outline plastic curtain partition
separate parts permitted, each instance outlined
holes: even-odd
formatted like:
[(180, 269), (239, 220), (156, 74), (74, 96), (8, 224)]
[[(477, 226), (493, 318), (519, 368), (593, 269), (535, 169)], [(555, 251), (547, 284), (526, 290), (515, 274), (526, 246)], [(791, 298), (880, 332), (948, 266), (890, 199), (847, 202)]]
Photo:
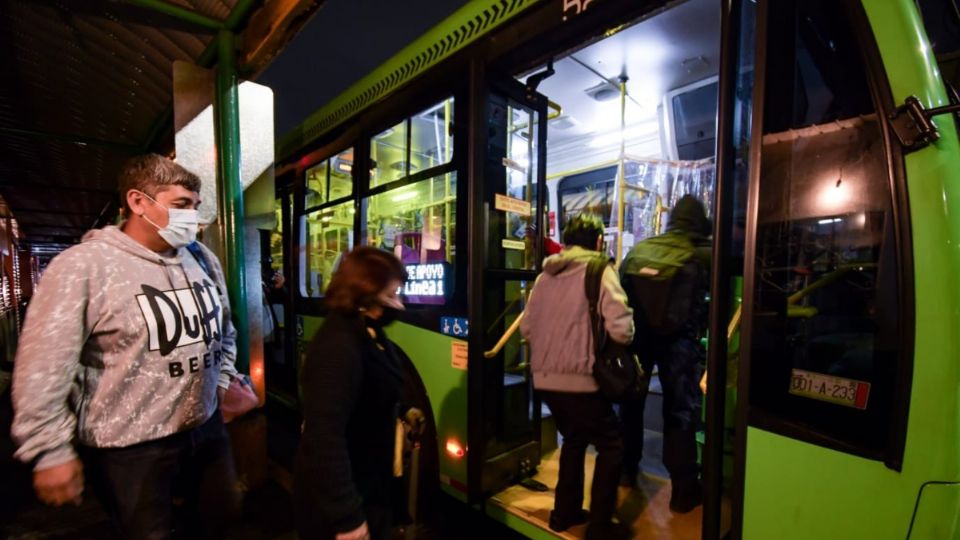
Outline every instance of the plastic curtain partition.
[[(681, 197), (687, 194), (693, 195), (705, 204), (709, 218), (712, 211), (715, 180), (715, 161), (713, 157), (694, 161), (672, 161), (638, 158), (626, 156), (624, 162), (625, 178), (623, 228), (618, 222), (620, 200), (615, 200), (611, 208), (610, 225), (623, 235), (621, 259), (637, 241), (662, 233), (666, 230), (670, 210)], [(617, 257), (616, 242), (608, 242), (609, 255)], [(616, 199), (620, 196), (619, 184), (622, 180), (618, 174), (617, 189), (612, 190)]]

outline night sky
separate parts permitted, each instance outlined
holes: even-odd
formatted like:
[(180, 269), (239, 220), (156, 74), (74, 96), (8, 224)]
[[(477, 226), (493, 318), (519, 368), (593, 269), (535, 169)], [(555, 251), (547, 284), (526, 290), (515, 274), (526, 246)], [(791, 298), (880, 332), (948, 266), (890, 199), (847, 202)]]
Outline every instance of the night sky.
[(313, 112), (392, 56), (398, 51), (461, 7), (468, 0), (327, 0), (310, 21), (259, 78), (257, 82), (271, 87), (275, 91), (276, 133), (278, 140)]

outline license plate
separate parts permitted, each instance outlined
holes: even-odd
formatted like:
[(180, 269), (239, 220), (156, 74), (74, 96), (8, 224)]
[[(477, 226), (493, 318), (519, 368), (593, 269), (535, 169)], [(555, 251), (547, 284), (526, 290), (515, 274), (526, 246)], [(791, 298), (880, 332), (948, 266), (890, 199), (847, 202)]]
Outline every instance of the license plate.
[(866, 382), (797, 369), (792, 369), (789, 393), (795, 395), (819, 400), (859, 409), (866, 409), (871, 385)]

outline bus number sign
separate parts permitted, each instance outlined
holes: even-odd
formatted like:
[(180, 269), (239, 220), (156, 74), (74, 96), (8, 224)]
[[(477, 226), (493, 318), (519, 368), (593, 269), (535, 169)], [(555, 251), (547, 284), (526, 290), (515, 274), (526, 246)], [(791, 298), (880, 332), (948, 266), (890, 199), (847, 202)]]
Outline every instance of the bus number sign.
[(793, 369), (790, 383), (789, 394), (809, 398), (863, 410), (866, 409), (871, 385), (867, 382), (827, 375), (815, 372)]

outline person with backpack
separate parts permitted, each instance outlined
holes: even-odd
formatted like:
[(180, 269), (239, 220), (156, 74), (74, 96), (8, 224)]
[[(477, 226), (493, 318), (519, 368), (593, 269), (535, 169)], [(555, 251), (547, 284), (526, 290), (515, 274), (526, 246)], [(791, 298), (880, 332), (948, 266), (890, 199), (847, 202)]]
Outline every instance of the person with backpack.
[[(564, 249), (544, 261), (542, 274), (538, 277), (525, 308), (520, 327), (522, 335), (530, 342), (533, 384), (555, 417), (559, 432), (563, 436), (554, 509), (550, 514), (549, 527), (558, 533), (589, 520), (586, 538), (616, 539), (629, 537), (629, 529), (613, 521), (623, 451), (618, 422), (610, 400), (601, 394), (592, 370), (596, 359), (586, 287), (587, 269), (591, 261), (602, 257), (603, 226), (599, 219), (589, 216), (577, 216), (568, 221), (563, 231)], [(604, 327), (609, 338), (623, 344), (629, 344), (633, 338), (633, 314), (626, 300), (626, 296), (612, 267), (607, 266), (601, 274), (597, 308), (604, 321)], [(598, 453), (594, 472), (589, 516), (583, 508), (585, 455), (588, 444), (593, 444)]]
[[(682, 513), (690, 512), (703, 501), (697, 461), (696, 432), (700, 421), (702, 395), (698, 386), (705, 354), (700, 341), (706, 329), (706, 296), (708, 292), (711, 250), (709, 238), (711, 228), (703, 204), (693, 196), (685, 195), (674, 205), (666, 233), (641, 241), (630, 250), (621, 267), (621, 281), (633, 308), (636, 333), (634, 347), (646, 372), (657, 366), (663, 390), (663, 416), (664, 422), (663, 461), (670, 475), (672, 490), (670, 505), (672, 511)], [(643, 423), (646, 392), (640, 396), (621, 404), (620, 410), (625, 448), (624, 469), (620, 485), (635, 486), (643, 447)]]

